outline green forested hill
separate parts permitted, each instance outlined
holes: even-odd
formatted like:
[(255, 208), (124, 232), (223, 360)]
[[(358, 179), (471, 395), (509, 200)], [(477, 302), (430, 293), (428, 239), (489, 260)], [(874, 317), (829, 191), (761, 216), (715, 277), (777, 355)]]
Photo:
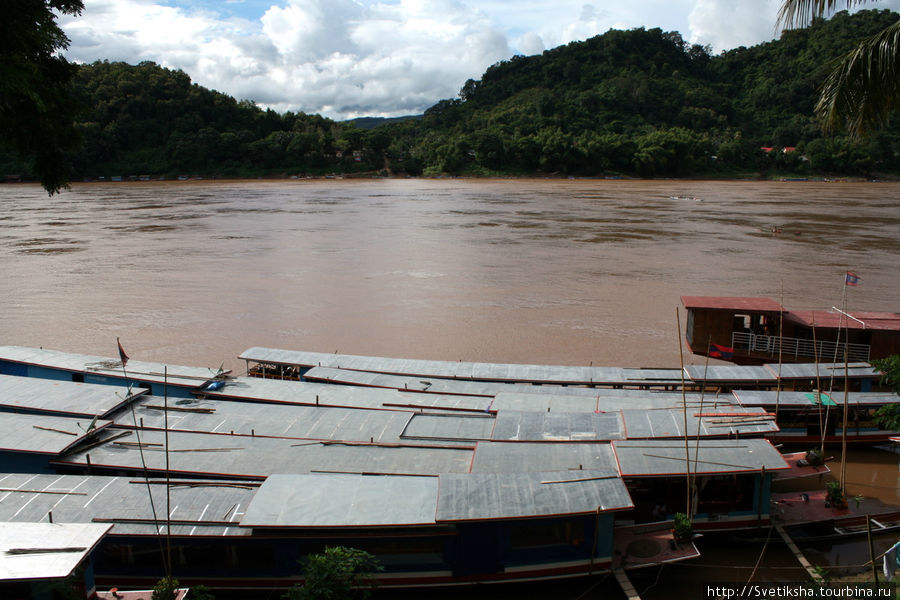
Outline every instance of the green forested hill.
[[(418, 119), (388, 120), (373, 129), (302, 113), (279, 114), (193, 84), (187, 74), (146, 62), (135, 66), (104, 61), (80, 67), (75, 88), (83, 106), (78, 125), (83, 137), (82, 150), (72, 157), (74, 179), (137, 175), (174, 177), (179, 175), (232, 176), (388, 171), (417, 174), (538, 174), (670, 176), (719, 176), (789, 174), (867, 175), (900, 173), (900, 126), (896, 123), (868, 140), (854, 142), (842, 136), (824, 137), (812, 115), (817, 89), (827, 74), (830, 60), (900, 17), (889, 11), (863, 11), (851, 16), (845, 12), (805, 29), (785, 33), (778, 41), (712, 56), (706, 48), (685, 43), (678, 33), (649, 29), (614, 31), (529, 57), (518, 56), (490, 67), (479, 80), (463, 82), (458, 98), (440, 101)], [(0, 173), (28, 173), (9, 152), (0, 151)]]
[[(899, 169), (897, 127), (857, 145), (842, 137), (824, 138), (812, 114), (817, 88), (827, 75), (830, 61), (899, 17), (890, 11), (867, 11), (851, 16), (844, 11), (807, 29), (788, 32), (779, 41), (711, 56), (704, 47), (686, 45), (679, 34), (653, 30), (612, 31), (592, 39), (549, 50), (539, 56), (514, 58), (490, 67), (479, 81), (467, 81), (456, 100), (445, 100), (430, 109), (410, 137), (416, 153), (428, 167), (440, 171), (476, 169), (559, 172), (579, 174), (620, 173), (654, 176), (675, 176), (773, 170), (861, 174)], [(782, 147), (797, 147), (797, 152), (781, 153)], [(760, 147), (775, 147), (776, 152), (765, 153)]]

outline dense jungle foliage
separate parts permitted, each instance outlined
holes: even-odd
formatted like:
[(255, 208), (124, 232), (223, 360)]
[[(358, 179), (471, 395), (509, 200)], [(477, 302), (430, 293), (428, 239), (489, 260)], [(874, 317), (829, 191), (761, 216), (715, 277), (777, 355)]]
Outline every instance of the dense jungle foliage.
[[(146, 62), (135, 66), (104, 61), (80, 66), (74, 86), (82, 108), (77, 120), (83, 147), (71, 157), (74, 179), (119, 176), (189, 176), (226, 177), (370, 172), (421, 174), (551, 174), (592, 176), (703, 177), (848, 175), (875, 176), (900, 173), (900, 126), (895, 122), (872, 137), (857, 142), (845, 136), (824, 136), (812, 113), (818, 88), (828, 73), (830, 61), (900, 17), (891, 11), (870, 10), (851, 15), (843, 11), (806, 29), (785, 32), (780, 40), (713, 56), (706, 47), (687, 44), (678, 33), (651, 29), (618, 30), (529, 57), (517, 56), (489, 67), (480, 80), (465, 81), (457, 98), (440, 101), (418, 119), (388, 120), (374, 128), (302, 113), (279, 114), (191, 83), (187, 74)], [(0, 173), (30, 173), (9, 150), (0, 152)]]

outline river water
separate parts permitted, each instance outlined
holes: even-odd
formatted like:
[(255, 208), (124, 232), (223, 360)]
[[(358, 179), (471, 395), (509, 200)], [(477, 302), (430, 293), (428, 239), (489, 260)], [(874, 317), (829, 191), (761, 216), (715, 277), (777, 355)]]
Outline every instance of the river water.
[[(237, 354), (251, 346), (447, 360), (670, 367), (679, 365), (678, 316), (681, 295), (755, 295), (772, 297), (792, 309), (838, 307), (845, 290), (851, 310), (897, 310), (900, 293), (900, 183), (726, 182), (597, 180), (382, 180), (378, 179), (84, 184), (50, 198), (36, 185), (0, 185), (0, 281), (5, 308), (0, 333), (1, 343), (38, 346), (105, 356), (116, 355), (115, 337), (135, 359), (241, 369)], [(859, 288), (844, 288), (844, 271), (854, 271), (863, 279)]]
[[(673, 367), (680, 363), (678, 331), (682, 295), (768, 296), (793, 309), (826, 309), (846, 301), (851, 310), (900, 310), (900, 183), (421, 179), (417, 180), (327, 180), (154, 182), (82, 184), (51, 198), (32, 184), (0, 185), (0, 344), (39, 346), (81, 353), (116, 356), (116, 336), (134, 359), (243, 370), (237, 354), (252, 346), (446, 360)], [(638, 578), (644, 597), (666, 598), (696, 581), (698, 571), (730, 581), (730, 567), (741, 564), (737, 579), (750, 574), (760, 548), (737, 552), (728, 542), (707, 552), (698, 564), (667, 568)], [(852, 460), (849, 491), (897, 501), (897, 457), (864, 454)], [(763, 564), (765, 578), (802, 580), (790, 553), (776, 546)], [(821, 560), (835, 564), (853, 560), (821, 548)], [(862, 277), (859, 287), (843, 286), (847, 269)], [(601, 593), (576, 586), (566, 597)], [(684, 362), (701, 363), (701, 359), (687, 355)]]

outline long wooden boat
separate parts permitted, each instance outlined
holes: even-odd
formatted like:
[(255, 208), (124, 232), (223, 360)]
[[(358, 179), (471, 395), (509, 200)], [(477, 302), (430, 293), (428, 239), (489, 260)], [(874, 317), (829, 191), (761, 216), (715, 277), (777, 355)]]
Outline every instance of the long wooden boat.
[[(853, 515), (785, 527), (795, 541), (821, 541), (843, 539), (868, 535), (869, 529), (866, 515)], [(900, 531), (900, 511), (892, 511), (870, 515), (871, 531), (873, 535), (891, 532)]]
[[(176, 576), (183, 584), (204, 584), (214, 588), (280, 590), (301, 580), (300, 559), (329, 545), (353, 546), (373, 553), (386, 568), (378, 578), (383, 586), (451, 585), (575, 577), (617, 568), (631, 568), (696, 556), (694, 545), (673, 543), (670, 519), (684, 508), (687, 470), (695, 477), (695, 528), (729, 530), (765, 525), (770, 521), (768, 499), (774, 474), (789, 466), (766, 439), (699, 439), (686, 444), (680, 439), (602, 439), (584, 436), (584, 424), (616, 422), (617, 414), (532, 411), (488, 412), (414, 408), (354, 408), (308, 404), (246, 402), (213, 398), (205, 393), (164, 406), (163, 399), (145, 394), (118, 406), (98, 384), (59, 382), (80, 392), (66, 402), (64, 415), (49, 415), (42, 404), (58, 400), (56, 393), (40, 398), (43, 381), (19, 378), (34, 385), (38, 397), (7, 404), (11, 432), (0, 456), (0, 521), (35, 521), (94, 522), (114, 524), (93, 561), (97, 582), (105, 586), (149, 587), (159, 578), (162, 558), (159, 534), (170, 534)], [(108, 419), (91, 425), (80, 415), (110, 405)], [(698, 419), (729, 420), (736, 417), (705, 407)], [(166, 510), (165, 477), (171, 478), (172, 510)], [(22, 460), (37, 444), (45, 450), (28, 461)], [(376, 390), (375, 395), (406, 396), (399, 391)], [(633, 414), (628, 429), (640, 430), (640, 421)], [(82, 386), (94, 386), (96, 394), (81, 393)], [(22, 384), (15, 393), (25, 395), (30, 387)], [(672, 422), (675, 414), (658, 413)], [(660, 425), (648, 420), (649, 432)]]
[(683, 296), (681, 300), (687, 312), (686, 341), (692, 353), (741, 364), (760, 364), (780, 361), (784, 363), (807, 362), (841, 362), (846, 354), (851, 362), (864, 362), (900, 353), (900, 312), (844, 311), (834, 308), (817, 311), (787, 309), (769, 298), (744, 297)]
[(129, 387), (146, 390), (155, 395), (163, 395), (163, 387), (169, 396), (190, 398), (196, 392), (219, 384), (229, 373), (225, 371), (199, 367), (182, 366), (126, 359), (123, 365), (123, 359), (73, 353), (41, 348), (34, 348), (15, 346), (0, 346), (0, 374), (53, 380)]

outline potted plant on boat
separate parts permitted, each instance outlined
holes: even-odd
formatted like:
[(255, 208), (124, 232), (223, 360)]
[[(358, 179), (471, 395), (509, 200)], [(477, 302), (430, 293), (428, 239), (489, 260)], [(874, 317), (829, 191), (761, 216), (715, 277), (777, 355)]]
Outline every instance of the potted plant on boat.
[(676, 542), (687, 542), (691, 540), (693, 535), (693, 526), (691, 521), (685, 513), (677, 512), (674, 516), (673, 536)]
[(847, 507), (847, 501), (845, 497), (844, 492), (839, 481), (832, 480), (827, 482), (826, 483), (826, 494), (825, 503), (826, 507), (845, 508)]

